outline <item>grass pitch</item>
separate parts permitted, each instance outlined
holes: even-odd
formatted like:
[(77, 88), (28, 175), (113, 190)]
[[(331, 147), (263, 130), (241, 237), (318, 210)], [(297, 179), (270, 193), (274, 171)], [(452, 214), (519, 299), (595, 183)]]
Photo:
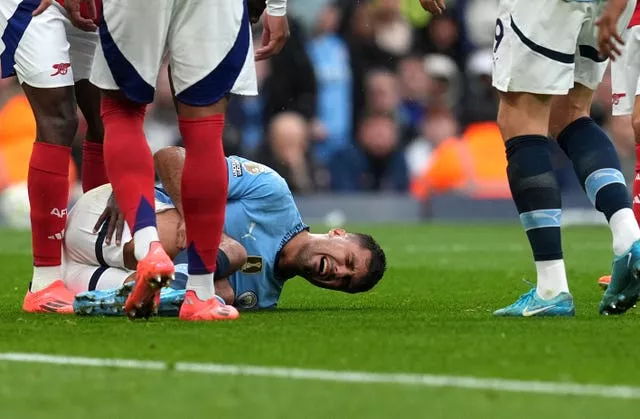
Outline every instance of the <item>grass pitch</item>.
[[(455, 226), (399, 225), (359, 229), (373, 234), (387, 250), (389, 268), (385, 279), (370, 293), (352, 296), (317, 289), (296, 278), (286, 286), (279, 309), (271, 312), (245, 313), (237, 323), (188, 324), (165, 318), (131, 322), (123, 318), (88, 318), (24, 314), (19, 308), (30, 274), (29, 234), (0, 230), (0, 352), (35, 352), (43, 354), (178, 362), (182, 361), (389, 373), (395, 372), (595, 384), (640, 386), (640, 314), (634, 310), (621, 317), (603, 318), (596, 313), (601, 294), (596, 285), (597, 277), (611, 269), (610, 233), (604, 228), (572, 228), (564, 230), (564, 247), (571, 289), (577, 304), (575, 319), (495, 319), (490, 312), (514, 301), (527, 287), (520, 279), (536, 279), (526, 238), (516, 225)], [(638, 418), (640, 401), (578, 396), (547, 395), (452, 388), (433, 388), (395, 384), (343, 383), (281, 378), (210, 375), (179, 372), (0, 362), (0, 418), (220, 417), (261, 418), (377, 418), (402, 417), (435, 418), (582, 418), (599, 417)]]

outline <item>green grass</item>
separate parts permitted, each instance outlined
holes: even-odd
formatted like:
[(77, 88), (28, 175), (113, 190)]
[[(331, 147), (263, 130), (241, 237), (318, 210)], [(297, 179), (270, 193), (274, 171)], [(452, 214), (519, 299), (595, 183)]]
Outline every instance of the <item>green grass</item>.
[[(594, 281), (611, 268), (610, 234), (603, 228), (572, 228), (564, 231), (564, 247), (571, 288), (577, 304), (577, 316), (571, 319), (494, 319), (490, 312), (515, 300), (528, 287), (519, 280), (536, 278), (525, 237), (518, 226), (494, 225), (478, 226), (458, 225), (429, 226), (401, 225), (368, 228), (387, 250), (389, 262), (388, 275), (374, 291), (363, 295), (344, 295), (313, 288), (301, 280), (293, 280), (286, 286), (278, 311), (246, 314), (236, 323), (186, 324), (170, 318), (135, 323), (115, 318), (84, 318), (30, 315), (20, 312), (21, 299), (30, 275), (29, 235), (0, 230), (0, 352), (23, 352), (147, 360), (208, 362), (375, 372), (402, 372), (640, 386), (640, 315), (633, 311), (622, 317), (606, 318), (596, 314), (600, 293)], [(217, 416), (272, 418), (381, 417), (524, 418), (638, 417), (640, 402), (613, 399), (506, 393), (491, 391), (414, 387), (400, 385), (317, 382), (270, 378), (214, 376), (167, 371), (150, 371), (8, 363), (0, 361), (0, 418), (37, 418), (192, 417)]]

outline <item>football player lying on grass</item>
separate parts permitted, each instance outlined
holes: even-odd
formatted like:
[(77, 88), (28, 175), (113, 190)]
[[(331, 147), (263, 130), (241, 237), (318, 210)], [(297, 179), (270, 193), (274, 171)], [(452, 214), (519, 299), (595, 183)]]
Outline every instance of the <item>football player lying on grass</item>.
[[(221, 243), (215, 277), (216, 295), (240, 309), (256, 309), (273, 308), (277, 305), (284, 283), (298, 274), (318, 287), (352, 293), (368, 291), (381, 279), (386, 268), (385, 254), (371, 236), (334, 229), (325, 234), (312, 234), (302, 220), (285, 180), (269, 167), (238, 157), (227, 157), (229, 185), (224, 230), (226, 234)], [(69, 213), (64, 248), (64, 277), (67, 287), (78, 294), (73, 307), (78, 314), (122, 314), (122, 307), (131, 288), (130, 282), (134, 280), (136, 263), (130, 231), (123, 223), (116, 229), (117, 209), (111, 197), (111, 185), (105, 185), (85, 193)], [(171, 287), (162, 290), (159, 312), (165, 315), (176, 315), (183, 300), (187, 274), (186, 243), (180, 196), (181, 175), (184, 162), (184, 149), (170, 146), (155, 154), (156, 168), (163, 187), (156, 189), (155, 198), (158, 228), (163, 247), (176, 263), (176, 278)], [(115, 244), (109, 244), (114, 230), (118, 230)]]

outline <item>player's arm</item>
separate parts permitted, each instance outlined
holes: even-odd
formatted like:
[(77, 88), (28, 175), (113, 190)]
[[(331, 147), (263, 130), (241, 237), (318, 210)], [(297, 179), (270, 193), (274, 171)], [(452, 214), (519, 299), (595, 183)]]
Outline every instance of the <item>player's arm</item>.
[(181, 199), (181, 186), (185, 157), (185, 149), (181, 147), (173, 146), (171, 147), (166, 147), (156, 152), (154, 156), (154, 161), (157, 174), (162, 184), (164, 189), (173, 202), (175, 207), (182, 216), (184, 215)]

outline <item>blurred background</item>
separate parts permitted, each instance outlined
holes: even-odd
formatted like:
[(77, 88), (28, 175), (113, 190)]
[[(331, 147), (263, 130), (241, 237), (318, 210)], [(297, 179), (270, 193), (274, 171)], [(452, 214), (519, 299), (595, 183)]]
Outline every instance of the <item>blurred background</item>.
[[(450, 219), (463, 220), (507, 220), (518, 215), (510, 201), (503, 144), (496, 124), (497, 100), (491, 85), (492, 48), (498, 0), (451, 0), (446, 13), (436, 17), (424, 12), (416, 0), (289, 0), (291, 39), (277, 58), (257, 64), (260, 97), (234, 97), (229, 105), (224, 139), (226, 153), (240, 155), (269, 165), (286, 178), (306, 219), (338, 226), (347, 221), (387, 222)], [(26, 179), (29, 156), (36, 127), (28, 105), (14, 80), (1, 80), (0, 85), (0, 192), (0, 209), (6, 221), (24, 210), (21, 203), (26, 197)], [(161, 73), (155, 102), (147, 112), (146, 131), (152, 150), (181, 143), (166, 72)], [(629, 118), (612, 118), (609, 74), (596, 94), (591, 116), (610, 134), (621, 156), (626, 174), (633, 174), (633, 134)], [(558, 150), (554, 162), (564, 194), (565, 222), (602, 222), (586, 201), (565, 156)], [(80, 153), (85, 124), (81, 123), (76, 143), (71, 181), (77, 185), (81, 162)], [(256, 45), (260, 43), (261, 28), (254, 28)]]

